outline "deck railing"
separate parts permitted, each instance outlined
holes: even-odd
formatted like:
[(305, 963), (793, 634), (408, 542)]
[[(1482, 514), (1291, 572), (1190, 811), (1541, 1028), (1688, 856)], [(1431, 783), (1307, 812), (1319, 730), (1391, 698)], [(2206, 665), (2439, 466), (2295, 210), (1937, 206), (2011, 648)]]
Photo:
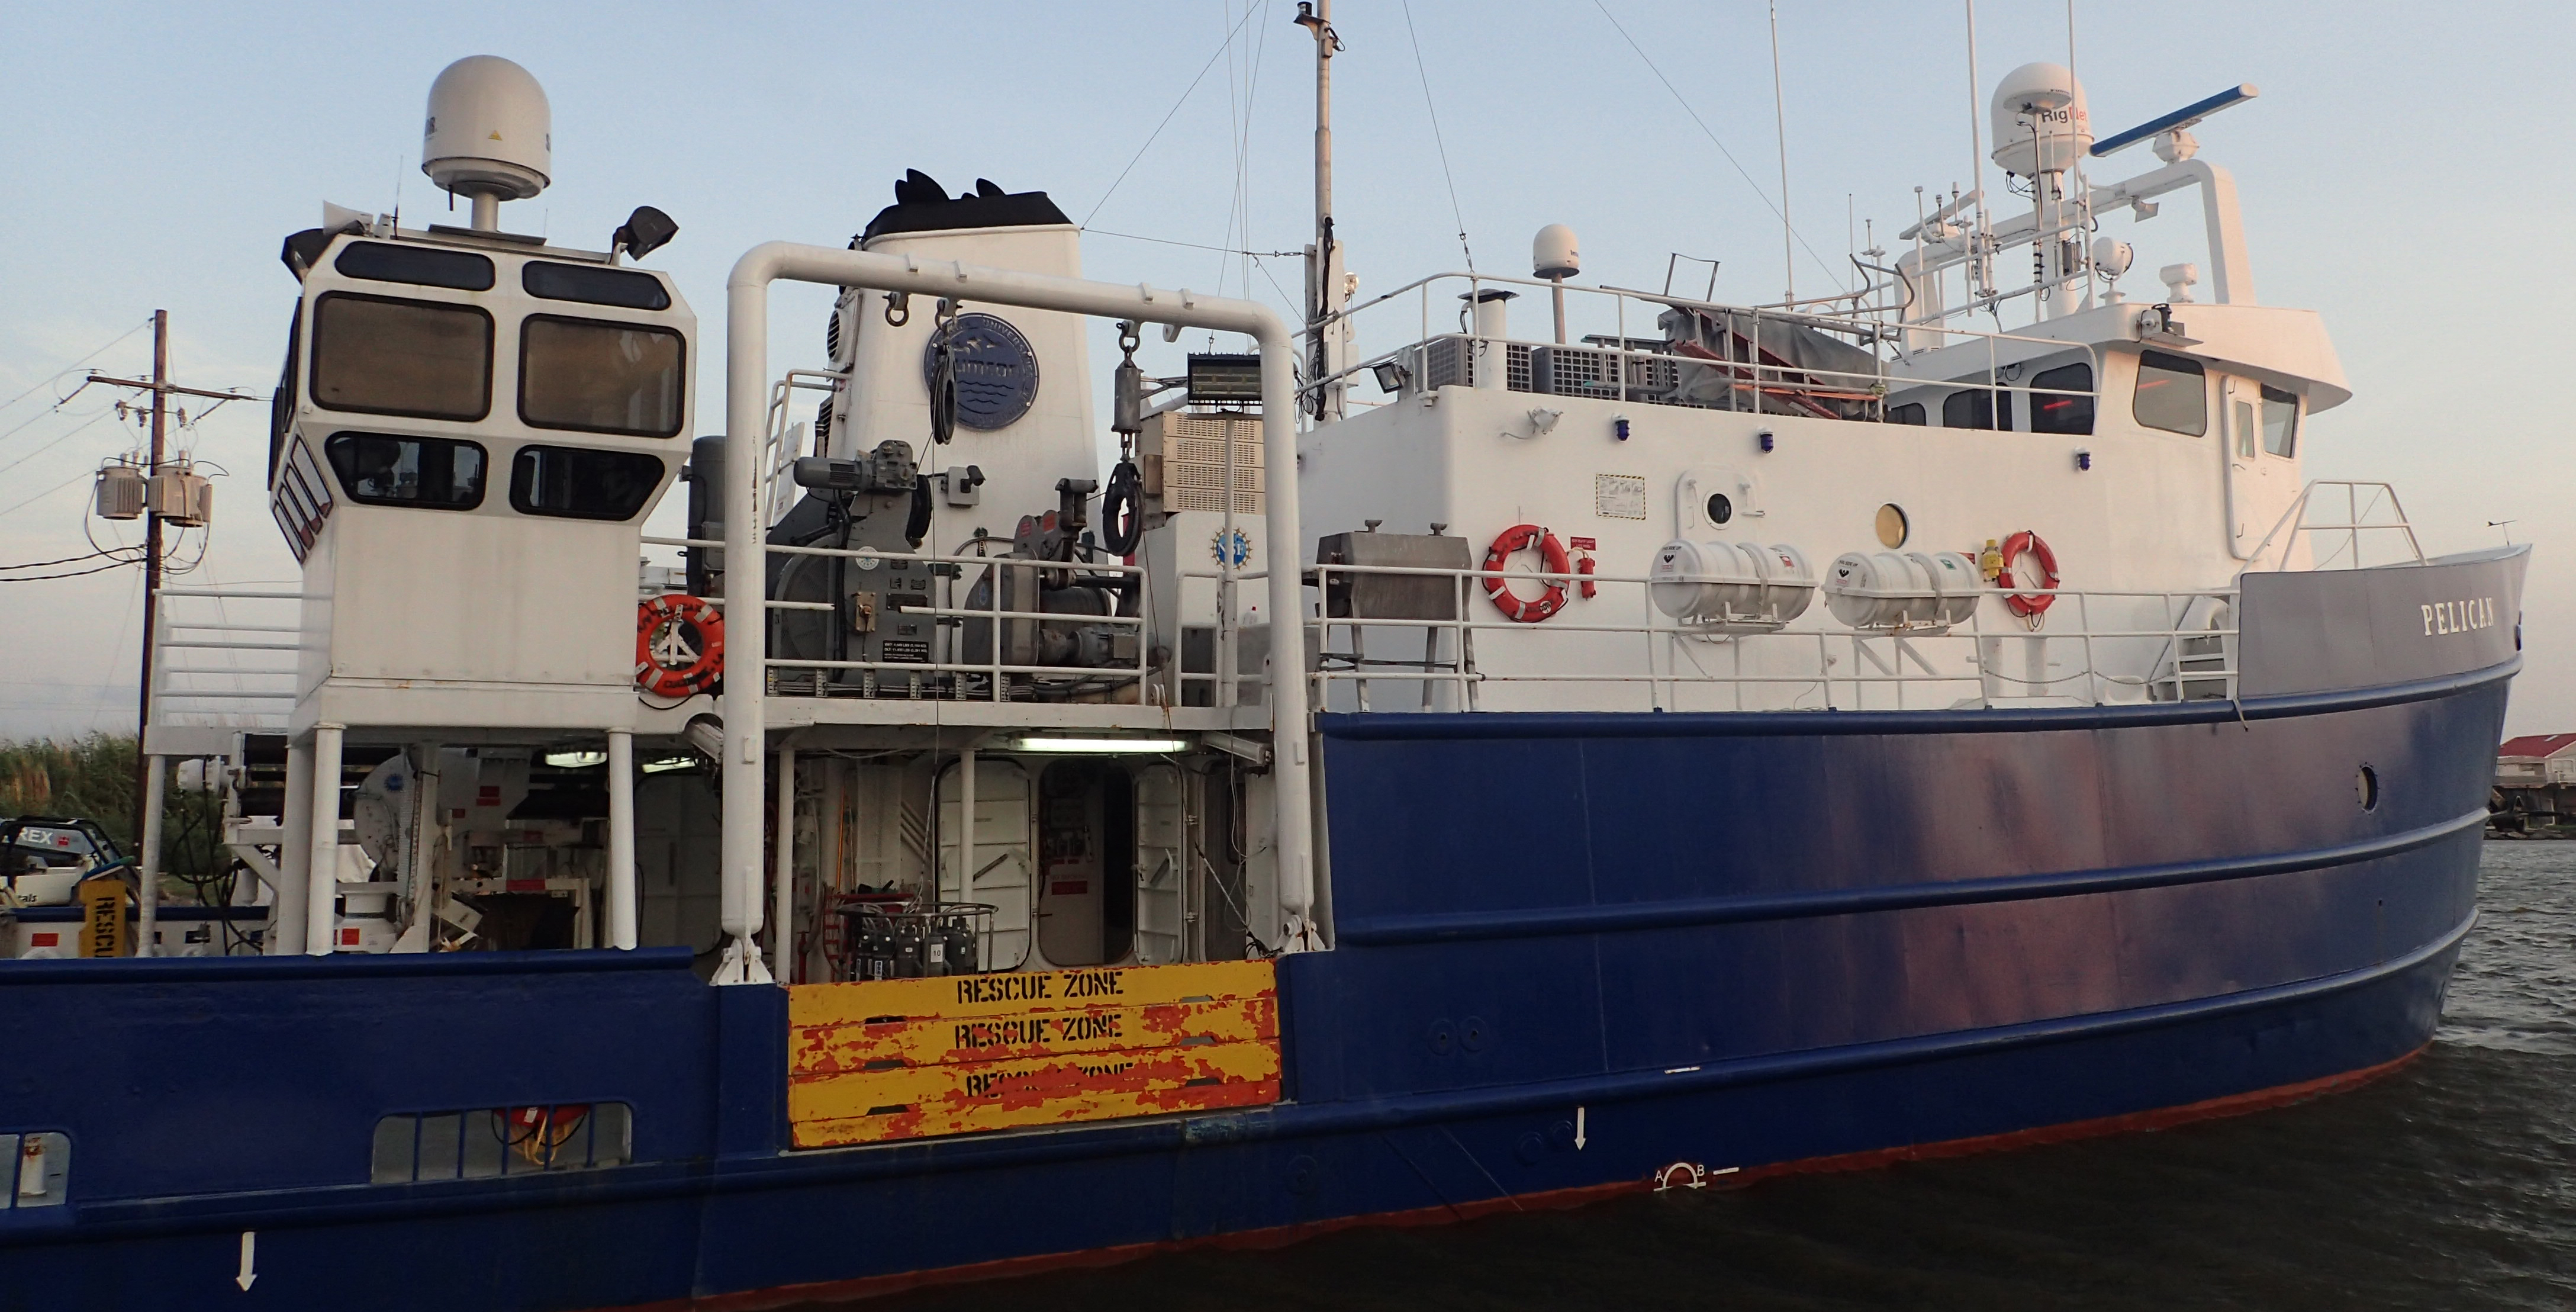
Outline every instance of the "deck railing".
[[(1445, 579), (1455, 602), (1446, 618), (1339, 616), (1309, 620), (1321, 657), (1313, 674), (1317, 706), (1345, 711), (1914, 709), (2226, 699), (2236, 690), (2234, 589), (2036, 591), (2019, 594), (2049, 602), (2037, 623), (2008, 611), (2005, 592), (1984, 588), (1963, 622), (1860, 629), (1838, 622), (1821, 591), (1798, 617), (1781, 624), (1694, 625), (1668, 617), (1651, 603), (1648, 576), (1328, 565), (1315, 568), (1319, 585), (1340, 576), (1395, 575)], [(1486, 599), (1489, 582), (1520, 589), (1593, 587), (1598, 595), (1536, 623), (1514, 622)]]
[[(1834, 314), (1779, 307), (1744, 307), (1625, 288), (1562, 286), (1539, 280), (1452, 272), (1432, 275), (1348, 308), (1327, 322), (1323, 331), (1346, 325), (1356, 333), (1364, 317), (1379, 334), (1391, 314), (1414, 310), (1404, 345), (1362, 356), (1359, 362), (1306, 383), (1301, 394), (1310, 402), (1321, 390), (1369, 377), (1390, 397), (1448, 385), (1696, 408), (1885, 421), (1890, 392), (1922, 390), (1935, 399), (1952, 393), (2012, 390), (2040, 396), (2095, 400), (2102, 374), (2099, 346), (2033, 334), (1944, 326), (1936, 330), (1941, 346), (1981, 341), (1986, 346), (1983, 378), (1918, 377), (1904, 363), (1926, 353), (1905, 345), (1929, 331), (1878, 312)], [(1520, 296), (1539, 292), (1566, 296), (1568, 322), (1583, 318), (1590, 330), (1568, 343), (1512, 334), (1485, 334), (1474, 322), (1477, 298), (1498, 293)], [(2093, 388), (2041, 388), (2007, 377), (2013, 367), (2043, 355), (2080, 354), (2093, 369)], [(1846, 357), (1839, 366), (1792, 358), (1819, 335), (1868, 356), (1868, 364)], [(1652, 336), (1661, 317), (1670, 311), (1697, 316), (1690, 335)], [(1429, 308), (1461, 287), (1457, 328)], [(1718, 350), (1697, 339), (1703, 324), (1722, 334)]]
[(151, 700), (153, 726), (265, 733), (283, 732), (295, 700), (295, 682), (300, 651), (301, 590), (290, 586), (217, 586), (163, 587), (156, 594)]

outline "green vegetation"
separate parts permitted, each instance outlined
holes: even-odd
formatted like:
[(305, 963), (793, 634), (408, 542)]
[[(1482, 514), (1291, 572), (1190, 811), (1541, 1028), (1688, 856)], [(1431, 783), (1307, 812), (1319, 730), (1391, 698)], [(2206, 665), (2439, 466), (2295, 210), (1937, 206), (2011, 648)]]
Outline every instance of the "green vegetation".
[[(0, 741), (0, 817), (33, 814), (86, 818), (96, 821), (126, 852), (135, 852), (137, 740), (131, 736), (96, 733), (71, 741)], [(164, 788), (162, 867), (174, 886), (165, 891), (215, 904), (229, 900), (232, 861), (221, 847), (221, 798), (213, 792), (184, 793), (173, 786)]]

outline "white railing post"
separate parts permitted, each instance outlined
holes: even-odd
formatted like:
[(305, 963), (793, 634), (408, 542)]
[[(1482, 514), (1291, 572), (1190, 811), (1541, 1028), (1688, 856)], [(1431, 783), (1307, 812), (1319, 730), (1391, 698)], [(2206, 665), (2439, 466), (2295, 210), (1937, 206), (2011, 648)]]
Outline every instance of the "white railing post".
[(279, 837), (280, 875), (272, 902), (272, 919), (264, 949), (266, 955), (287, 955), (303, 951), (312, 850), (309, 839), (313, 810), (313, 748), (310, 743), (290, 744), (287, 750), (286, 773)]
[(638, 897), (635, 862), (633, 736), (631, 729), (611, 729), (607, 736), (607, 764), (609, 787), (609, 807), (607, 845), (608, 947), (629, 951), (638, 945)]
[[(302, 838), (308, 845), (304, 952), (309, 955), (326, 956), (335, 950), (339, 830), (339, 796), (342, 768), (343, 726), (326, 723), (315, 726), (312, 750), (310, 830)], [(293, 843), (299, 836), (289, 833), (283, 838)]]

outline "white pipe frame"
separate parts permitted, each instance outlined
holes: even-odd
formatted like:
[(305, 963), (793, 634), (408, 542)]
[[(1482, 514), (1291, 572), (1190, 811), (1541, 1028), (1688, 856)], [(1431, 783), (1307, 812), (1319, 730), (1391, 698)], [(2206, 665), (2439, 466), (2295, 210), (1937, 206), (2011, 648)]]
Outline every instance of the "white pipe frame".
[[(325, 957), (335, 951), (339, 859), (339, 798), (342, 770), (344, 726), (324, 722), (314, 727), (312, 747), (311, 804), (306, 879), (305, 954)], [(286, 834), (283, 841), (294, 842), (298, 836)]]
[[(754, 247), (740, 258), (728, 278), (725, 517), (730, 597), (765, 597), (765, 558), (760, 460), (769, 377), (767, 346), (769, 283), (790, 280), (1244, 334), (1258, 342), (1261, 358), (1269, 552), (1275, 562), (1301, 559), (1295, 454), (1295, 341), (1283, 320), (1260, 304), (1137, 285), (1111, 284), (880, 253), (774, 242)], [(722, 777), (721, 924), (728, 941), (716, 983), (770, 983), (752, 938), (764, 928), (762, 900), (766, 665), (765, 624), (755, 618), (729, 627), (722, 709), (726, 742)], [(1308, 693), (1302, 637), (1303, 591), (1299, 570), (1269, 570), (1269, 616), (1274, 634), (1268, 690), (1274, 738), (1273, 762), (1279, 902), (1301, 931), (1313, 903), (1312, 807), (1308, 761)]]
[(631, 729), (611, 729), (607, 735), (607, 766), (609, 785), (609, 814), (607, 861), (607, 945), (613, 949), (630, 950), (638, 945), (638, 893), (635, 868), (633, 735)]

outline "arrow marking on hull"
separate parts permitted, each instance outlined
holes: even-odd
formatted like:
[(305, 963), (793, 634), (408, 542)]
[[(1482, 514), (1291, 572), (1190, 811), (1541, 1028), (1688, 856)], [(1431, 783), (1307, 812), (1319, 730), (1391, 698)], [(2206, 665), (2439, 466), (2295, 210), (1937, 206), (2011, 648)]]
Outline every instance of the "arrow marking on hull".
[(255, 1253), (256, 1231), (245, 1230), (241, 1235), (238, 1273), (234, 1282), (246, 1293), (258, 1278), (255, 1269)]
[(1587, 1142), (1586, 1123), (1586, 1108), (1578, 1106), (1575, 1121), (1575, 1129), (1574, 1144), (1578, 1151), (1583, 1150)]

